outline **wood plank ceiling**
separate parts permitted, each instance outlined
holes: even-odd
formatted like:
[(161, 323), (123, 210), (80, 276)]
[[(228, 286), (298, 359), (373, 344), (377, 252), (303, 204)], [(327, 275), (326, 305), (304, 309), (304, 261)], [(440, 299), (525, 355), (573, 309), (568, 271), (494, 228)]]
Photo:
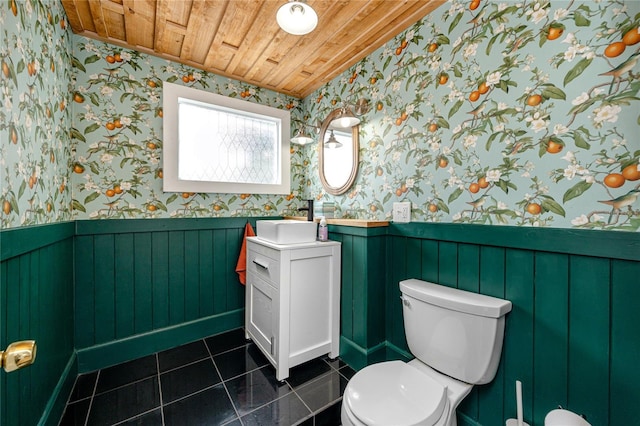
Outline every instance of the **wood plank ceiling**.
[(442, 4), (446, 0), (307, 0), (318, 14), (318, 26), (312, 33), (302, 36), (290, 35), (278, 27), (275, 17), (277, 9), (288, 0), (61, 0), (72, 29), (77, 34), (164, 58), (299, 98), (304, 98), (366, 56)]

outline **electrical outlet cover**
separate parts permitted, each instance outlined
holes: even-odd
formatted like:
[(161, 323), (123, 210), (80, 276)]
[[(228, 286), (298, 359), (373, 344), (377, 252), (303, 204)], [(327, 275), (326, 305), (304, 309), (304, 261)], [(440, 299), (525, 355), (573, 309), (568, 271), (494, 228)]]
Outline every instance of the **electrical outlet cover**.
[(393, 221), (400, 223), (407, 223), (411, 221), (411, 202), (393, 202)]

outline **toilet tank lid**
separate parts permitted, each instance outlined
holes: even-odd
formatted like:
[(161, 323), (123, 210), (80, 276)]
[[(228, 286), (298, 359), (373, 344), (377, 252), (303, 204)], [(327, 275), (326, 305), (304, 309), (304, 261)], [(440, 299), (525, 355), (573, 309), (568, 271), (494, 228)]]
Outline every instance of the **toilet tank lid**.
[(512, 305), (510, 301), (486, 295), (471, 292), (415, 279), (400, 281), (400, 289), (402, 293), (430, 304), (457, 311), (480, 316), (495, 318), (501, 317), (511, 311)]

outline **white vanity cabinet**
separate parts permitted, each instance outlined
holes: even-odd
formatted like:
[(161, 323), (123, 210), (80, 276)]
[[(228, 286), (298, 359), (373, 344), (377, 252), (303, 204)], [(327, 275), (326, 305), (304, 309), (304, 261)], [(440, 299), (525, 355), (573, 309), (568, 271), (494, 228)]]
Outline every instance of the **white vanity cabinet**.
[(287, 378), (291, 367), (326, 354), (335, 359), (339, 354), (340, 293), (341, 244), (333, 241), (283, 245), (270, 243), (257, 237), (247, 237), (247, 270), (245, 314), (246, 336), (254, 341), (276, 369), (276, 378), (281, 381)]

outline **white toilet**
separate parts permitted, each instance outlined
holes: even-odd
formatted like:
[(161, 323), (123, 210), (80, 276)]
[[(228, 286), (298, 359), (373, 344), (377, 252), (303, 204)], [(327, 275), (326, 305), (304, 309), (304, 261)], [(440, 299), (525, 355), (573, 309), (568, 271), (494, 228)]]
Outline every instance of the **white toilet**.
[(416, 358), (409, 362), (391, 361), (371, 365), (357, 372), (347, 385), (343, 397), (341, 418), (343, 426), (363, 426), (456, 425), (456, 408), (475, 384), (485, 384), (493, 380), (497, 370), (502, 350), (506, 314), (511, 311), (511, 302), (488, 296), (469, 292), (414, 279), (399, 282), (402, 295), (404, 326), (409, 349)]

